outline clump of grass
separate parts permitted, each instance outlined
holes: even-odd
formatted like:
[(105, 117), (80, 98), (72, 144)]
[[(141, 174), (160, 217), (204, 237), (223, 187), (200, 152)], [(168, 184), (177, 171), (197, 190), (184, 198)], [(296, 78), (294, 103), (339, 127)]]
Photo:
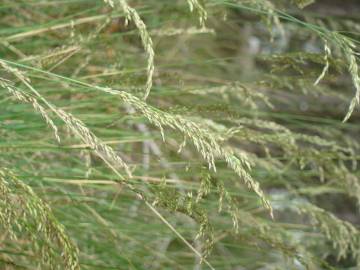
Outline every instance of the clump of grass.
[[(35, 252), (41, 257), (36, 263), (52, 268), (62, 259), (66, 269), (142, 268), (147, 269), (209, 269), (258, 268), (264, 265), (286, 269), (300, 265), (312, 269), (334, 269), (343, 263), (356, 267), (359, 263), (358, 229), (355, 225), (360, 197), (357, 161), (359, 150), (356, 106), (359, 93), (352, 100), (345, 123), (341, 123), (342, 107), (349, 99), (346, 90), (358, 85), (357, 39), (332, 27), (343, 24), (314, 24), (316, 14), (306, 12), (312, 1), (252, 1), (224, 0), (171, 2), (110, 0), (85, 2), (69, 1), (37, 1), (19, 4), (8, 1), (0, 9), (5, 19), (1, 21), (4, 56), (0, 59), (1, 73), (0, 162), (28, 181), (26, 186), (7, 170), (0, 170), (4, 198), (1, 215), (6, 230), (22, 237), (3, 242), (4, 247), (14, 246), (25, 249), (22, 239), (28, 233)], [(2, 253), (5, 261), (35, 261), (31, 254)], [(187, 16), (198, 16), (200, 27), (191, 24)], [(315, 47), (315, 52), (306, 51), (304, 44)], [(300, 11), (294, 5), (304, 8), (299, 16), (290, 16)], [(145, 68), (142, 62), (143, 53), (148, 60)], [(13, 197), (22, 198), (19, 205), (14, 202)], [(312, 241), (314, 228), (317, 233), (316, 242)], [(24, 217), (20, 223), (13, 222), (19, 216)], [(135, 28), (126, 26), (131, 21)], [(145, 87), (136, 87), (145, 81)], [(139, 89), (144, 95), (138, 98)], [(329, 240), (335, 248), (328, 247)], [(15, 18), (10, 14), (22, 14)], [(156, 52), (156, 74), (154, 61)]]
[[(4, 168), (0, 169), (0, 191), (2, 199), (0, 204), (1, 212), (0, 217), (1, 225), (9, 234), (12, 239), (16, 241), (17, 237), (22, 236), (26, 233), (29, 235), (36, 252), (40, 254), (41, 261), (44, 266), (48, 266), (52, 269), (57, 269), (59, 265), (63, 265), (64, 269), (79, 269), (78, 249), (73, 242), (65, 232), (64, 227), (60, 224), (52, 213), (50, 207), (41, 200), (33, 191), (29, 186), (18, 180), (12, 172)], [(59, 251), (56, 246), (61, 250)]]

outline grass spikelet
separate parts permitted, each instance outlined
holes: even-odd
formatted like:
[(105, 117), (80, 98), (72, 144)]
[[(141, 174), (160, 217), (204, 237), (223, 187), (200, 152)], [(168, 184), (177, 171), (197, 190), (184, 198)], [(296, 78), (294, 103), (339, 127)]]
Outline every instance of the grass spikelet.
[(298, 7), (302, 9), (316, 2), (314, 1), (316, 0), (293, 0), (293, 1)]
[(258, 104), (260, 101), (270, 108), (273, 108), (273, 103), (272, 105), (267, 96), (244, 84), (239, 82), (235, 82), (219, 86), (209, 87), (203, 89), (199, 89), (189, 90), (189, 92), (198, 95), (205, 96), (209, 94), (215, 95), (219, 95), (225, 100), (229, 102), (232, 98), (236, 98), (240, 102), (251, 107), (253, 109), (258, 109)]
[(322, 72), (314, 83), (314, 86), (318, 85), (320, 81), (324, 78), (329, 69), (330, 66), (329, 59), (331, 56), (331, 50), (327, 43), (326, 39), (324, 42), (324, 59), (325, 65), (322, 71)]
[[(2, 168), (0, 171), (0, 191), (1, 195), (0, 208), (0, 220), (2, 224), (10, 233), (13, 239), (16, 239), (17, 229), (21, 232), (27, 232), (30, 236), (35, 249), (41, 254), (42, 262), (44, 266), (48, 266), (52, 269), (58, 269), (61, 263), (62, 269), (71, 270), (79, 269), (78, 252), (77, 248), (67, 235), (64, 228), (56, 219), (52, 213), (48, 205), (43, 202), (33, 191), (30, 187), (19, 180), (9, 171)], [(55, 244), (62, 250), (61, 255), (61, 259), (56, 257), (57, 252), (52, 245)], [(42, 245), (38, 248), (39, 238), (43, 240)]]
[(335, 35), (336, 39), (338, 40), (339, 44), (342, 44), (342, 46), (344, 53), (349, 65), (348, 69), (353, 81), (353, 83), (356, 89), (356, 91), (355, 95), (351, 101), (348, 111), (343, 121), (344, 122), (346, 122), (351, 116), (356, 106), (360, 104), (360, 84), (359, 69), (356, 57), (356, 54), (354, 50), (356, 46), (353, 42), (343, 36)]
[(63, 61), (67, 60), (70, 57), (76, 53), (81, 49), (81, 47), (77, 45), (63, 45), (45, 52), (44, 54), (38, 55), (29, 56), (24, 58), (23, 61), (26, 62), (30, 61), (36, 63), (36, 65), (43, 69), (51, 67), (52, 70), (57, 65)]
[(151, 31), (150, 34), (154, 36), (154, 35), (159, 36), (168, 36), (183, 35), (187, 35), (206, 34), (215, 34), (215, 30), (210, 28), (203, 27), (201, 28), (194, 27), (191, 27), (187, 28), (174, 28), (156, 29)]
[(201, 239), (204, 244), (203, 249), (201, 260), (203, 260), (209, 255), (211, 250), (214, 243), (214, 239), (213, 230), (205, 210), (198, 204), (197, 199), (194, 198), (191, 192), (184, 195), (180, 195), (176, 190), (167, 186), (166, 183), (162, 183), (154, 189), (156, 196), (156, 198), (152, 205), (158, 205), (164, 207), (170, 211), (174, 211), (185, 214), (195, 220), (199, 225), (199, 229), (195, 239)]
[(119, 3), (126, 16), (126, 24), (129, 21), (133, 21), (137, 28), (140, 34), (141, 40), (144, 48), (147, 55), (147, 78), (144, 91), (144, 100), (146, 100), (150, 93), (153, 83), (153, 76), (155, 67), (154, 62), (155, 53), (153, 47), (153, 43), (149, 33), (145, 24), (138, 13), (134, 8), (130, 7), (126, 0), (119, 0)]
[(207, 19), (207, 12), (204, 7), (200, 4), (198, 0), (187, 0), (190, 10), (192, 13), (195, 9), (196, 10), (199, 16), (199, 21), (201, 26), (204, 27), (205, 27), (205, 23)]
[(113, 8), (114, 7), (114, 3), (113, 0), (104, 0), (105, 3), (109, 5), (109, 6)]
[(258, 12), (263, 13), (261, 14), (266, 14), (267, 16), (265, 20), (268, 28), (270, 29), (270, 32), (273, 36), (273, 31), (271, 30), (274, 24), (276, 26), (280, 33), (284, 38), (285, 34), (285, 31), (278, 15), (276, 9), (274, 5), (271, 1), (265, 0), (238, 0), (239, 3), (247, 5), (249, 8), (254, 9)]
[(39, 104), (37, 100), (29, 95), (18, 90), (14, 86), (11, 81), (6, 80), (2, 78), (0, 78), (0, 87), (8, 90), (9, 93), (15, 97), (19, 101), (31, 104), (35, 110), (36, 111), (43, 117), (45, 121), (48, 125), (54, 132), (55, 137), (58, 142), (60, 143), (60, 137), (58, 133), (58, 129), (57, 127), (51, 118), (46, 111), (44, 107)]
[(88, 129), (84, 123), (69, 113), (61, 109), (54, 109), (57, 114), (64, 122), (70, 130), (74, 133), (85, 143), (99, 155), (105, 159), (116, 168), (123, 168), (126, 172), (129, 177), (132, 175), (130, 170), (126, 163), (118, 156), (112, 148), (108, 146), (104, 143)]
[(201, 200), (211, 192), (211, 188), (212, 184), (211, 181), (211, 177), (210, 173), (206, 170), (202, 170), (201, 180), (199, 189), (197, 193), (196, 200), (196, 202), (199, 202)]

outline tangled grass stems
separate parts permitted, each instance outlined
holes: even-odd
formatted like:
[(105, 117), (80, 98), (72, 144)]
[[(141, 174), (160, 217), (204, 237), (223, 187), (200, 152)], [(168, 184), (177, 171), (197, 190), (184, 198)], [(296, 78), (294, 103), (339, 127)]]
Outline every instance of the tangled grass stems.
[[(124, 91), (119, 91), (109, 88), (89, 85), (81, 82), (77, 82), (84, 86), (96, 89), (106, 93), (118, 96), (123, 102), (137, 110), (152, 123), (159, 128), (164, 139), (163, 125), (182, 132), (186, 138), (192, 141), (196, 148), (209, 165), (209, 169), (216, 171), (215, 163), (215, 159), (219, 158), (223, 158), (231, 169), (244, 181), (246, 185), (258, 195), (264, 205), (270, 212), (271, 217), (273, 217), (272, 208), (269, 202), (266, 198), (258, 183), (250, 175), (247, 171), (251, 166), (243, 156), (239, 159), (229, 148), (222, 148), (217, 140), (217, 137), (208, 130), (200, 127), (195, 123), (178, 115), (173, 115), (154, 108), (142, 101), (138, 98)], [(65, 123), (69, 123), (74, 126), (73, 117), (66, 115), (62, 110), (56, 109), (50, 104), (48, 104), (52, 109)], [(132, 190), (150, 207), (150, 204), (143, 194), (142, 194), (129, 184), (125, 183)], [(119, 174), (117, 170), (112, 163), (97, 152), (98, 154), (115, 173)], [(160, 219), (178, 236), (181, 236), (172, 225), (168, 223), (164, 217)], [(179, 238), (195, 252), (191, 244), (188, 243), (184, 237)], [(161, 215), (155, 208), (151, 207), (151, 209), (157, 216)], [(24, 82), (29, 88), (40, 96), (32, 86)], [(44, 72), (51, 76), (59, 77), (58, 75), (48, 72)], [(236, 229), (238, 222), (234, 218), (234, 225)], [(70, 81), (75, 82), (71, 78)], [(200, 253), (196, 253), (199, 257)], [(62, 79), (66, 78), (61, 76)], [(34, 70), (35, 68), (29, 68)], [(41, 72), (41, 70), (36, 69)]]
[[(0, 192), (1, 196), (0, 205), (0, 220), (2, 224), (9, 233), (12, 239), (16, 240), (17, 229), (21, 232), (27, 232), (33, 240), (32, 242), (36, 251), (40, 252), (43, 265), (48, 266), (52, 269), (59, 269), (59, 264), (63, 264), (63, 269), (70, 270), (80, 269), (78, 255), (78, 250), (76, 246), (65, 232), (65, 228), (59, 223), (51, 211), (50, 207), (39, 198), (30, 187), (15, 177), (12, 172), (4, 168), (0, 168)], [(58, 251), (53, 248), (54, 242), (61, 250), (61, 259), (57, 258)], [(43, 239), (42, 245), (38, 248), (38, 242), (39, 237)]]
[(221, 147), (218, 141), (217, 136), (206, 129), (201, 127), (195, 123), (178, 115), (173, 115), (169, 113), (161, 111), (150, 106), (140, 100), (134, 96), (124, 91), (118, 91), (108, 88), (102, 88), (96, 87), (100, 90), (110, 94), (119, 96), (123, 102), (130, 105), (140, 112), (152, 123), (160, 129), (164, 139), (163, 126), (167, 126), (171, 128), (179, 131), (184, 134), (184, 136), (192, 142), (198, 151), (207, 162), (209, 166), (209, 169), (214, 169), (216, 172), (215, 159), (219, 158), (223, 158), (231, 169), (244, 181), (247, 186), (257, 194), (262, 201), (264, 205), (270, 212), (272, 217), (272, 209), (270, 204), (266, 198), (263, 192), (260, 188), (259, 183), (254, 180), (247, 171), (250, 167), (250, 165), (246, 159), (242, 158), (240, 159), (228, 149)]
[(139, 112), (153, 124), (158, 127), (164, 140), (165, 140), (163, 125), (179, 131), (188, 139), (192, 142), (205, 161), (208, 163), (209, 169), (216, 171), (215, 159), (224, 159), (228, 165), (240, 178), (246, 185), (258, 195), (264, 205), (269, 211), (271, 216), (273, 216), (271, 204), (266, 198), (264, 193), (261, 189), (259, 183), (252, 178), (248, 171), (250, 168), (250, 164), (244, 157), (238, 158), (232, 151), (227, 148), (224, 148), (219, 144), (217, 135), (189, 120), (179, 115), (174, 115), (170, 113), (159, 110), (146, 103), (133, 95), (122, 90), (116, 90), (106, 87), (96, 86), (49, 72), (36, 68), (6, 60), (0, 59), (2, 61), (8, 64), (13, 65), (45, 74), (49, 76), (64, 80), (73, 83), (110, 94), (118, 97), (126, 104), (132, 107)]
[[(239, 182), (239, 176), (226, 167), (226, 157), (235, 156), (240, 168), (262, 183), (270, 195), (289, 196), (279, 204), (287, 206), (292, 199), (312, 201), (334, 213), (334, 217), (344, 215), (351, 220), (357, 217), (355, 197), (359, 203), (359, 178), (355, 162), (358, 158), (356, 113), (350, 123), (342, 124), (337, 120), (341, 114), (341, 104), (347, 100), (344, 94), (337, 94), (349, 85), (342, 73), (348, 66), (346, 58), (335, 58), (343, 53), (329, 38), (311, 33), (308, 28), (287, 23), (275, 9), (279, 1), (268, 0), (275, 5), (271, 14), (263, 10), (261, 22), (254, 22), (254, 16), (222, 4), (215, 7), (214, 0), (198, 0), (200, 4), (209, 3), (209, 23), (217, 30), (218, 36), (200, 35), (190, 42), (188, 34), (201, 32), (205, 28), (186, 28), (188, 21), (180, 1), (168, 2), (127, 0), (146, 23), (151, 37), (160, 36), (156, 43), (157, 61), (156, 92), (151, 100), (153, 107), (128, 94), (143, 89), (120, 87), (116, 85), (133, 85), (146, 74), (146, 68), (135, 70), (140, 56), (132, 53), (117, 55), (121, 51), (144, 51), (141, 44), (133, 47), (132, 41), (141, 42), (136, 25), (134, 31), (108, 30), (108, 26), (123, 24), (124, 13), (118, 0), (105, 1), (116, 11), (98, 3), (85, 1), (35, 1), (18, 4), (5, 0), (2, 35), (12, 37), (4, 49), (4, 59), (17, 59), (7, 66), (19, 68), (18, 77), (4, 73), (1, 105), (3, 113), (0, 120), (0, 163), (25, 173), (42, 192), (81, 250), (81, 266), (85, 269), (142, 267), (148, 269), (168, 268), (201, 270), (198, 258), (204, 257), (219, 268), (230, 269), (235, 267), (254, 268), (254, 263), (271, 268), (285, 269), (302, 267), (312, 269), (337, 267), (345, 263), (356, 268), (354, 260), (348, 256), (335, 261), (339, 251), (355, 257), (356, 249), (348, 248), (353, 231), (327, 217), (326, 211), (310, 223), (308, 214), (297, 215), (294, 211), (282, 211), (277, 206), (277, 197), (272, 202), (277, 217), (275, 222), (269, 222), (256, 194)], [(47, 117), (57, 125), (63, 119), (75, 126), (94, 127), (94, 134), (100, 134), (103, 144), (116, 148), (129, 166), (134, 177), (127, 176), (124, 169), (88, 144), (77, 134), (68, 140), (76, 145), (55, 145), (46, 139), (43, 127)], [(269, 43), (266, 27), (277, 28), (274, 14), (288, 31), (285, 38), (277, 38)], [(247, 41), (259, 40), (256, 51), (266, 51), (270, 57), (263, 66), (255, 51), (247, 54)], [(149, 140), (156, 142), (158, 128), (166, 139), (167, 145), (161, 148), (160, 155), (150, 148)], [(324, 53), (290, 52), (294, 49), (321, 48), (321, 40), (325, 45)], [(325, 18), (331, 27), (350, 29), (343, 22)], [(316, 20), (319, 14), (305, 11), (298, 16)], [(25, 110), (32, 106), (44, 116), (34, 117)], [(300, 12), (281, 0), (284, 7), (292, 14)], [(17, 249), (22, 247), (21, 241), (3, 243)], [(17, 258), (17, 254), (5, 253), (0, 260)], [(50, 101), (55, 110), (63, 109), (59, 116), (49, 108), (46, 101)], [(205, 257), (212, 244), (216, 250), (214, 256)], [(143, 133), (137, 126), (150, 124), (148, 132)], [(44, 101), (22, 81), (25, 81), (44, 97)], [(332, 250), (329, 239), (342, 244)], [(24, 14), (26, 18), (6, 14), (6, 9), (15, 14)], [(219, 20), (221, 14), (227, 14), (226, 23)], [(38, 5), (37, 17), (30, 8)], [(28, 104), (8, 102), (14, 98)], [(92, 15), (103, 14), (101, 21)], [(81, 124), (76, 121), (76, 115), (81, 115)], [(160, 209), (166, 210), (169, 215), (163, 216)], [(309, 1), (295, 1), (302, 6)], [(223, 150), (220, 154), (213, 141)], [(180, 158), (176, 153), (177, 148), (182, 151)], [(237, 0), (231, 3), (251, 3)], [(157, 111), (157, 106), (169, 108)], [(131, 116), (126, 108), (134, 109)], [(74, 45), (82, 49), (78, 54)], [(66, 130), (66, 122), (59, 131)], [(193, 17), (198, 17), (194, 6)], [(120, 35), (124, 42), (117, 42)], [(20, 257), (26, 261), (33, 258)], [(176, 141), (183, 136), (185, 141)]]
[(246, 159), (240, 159), (228, 149), (221, 147), (215, 134), (213, 134), (208, 130), (201, 127), (195, 123), (178, 115), (174, 115), (154, 108), (139, 99), (131, 94), (124, 91), (119, 91), (104, 87), (95, 86), (96, 89), (117, 96), (125, 103), (137, 110), (153, 124), (159, 128), (163, 138), (165, 141), (163, 126), (167, 126), (171, 128), (179, 131), (188, 139), (192, 142), (198, 151), (209, 165), (209, 169), (216, 171), (215, 159), (220, 158), (224, 159), (228, 165), (241, 179), (252, 190), (257, 194), (266, 208), (270, 211), (270, 215), (272, 216), (272, 209), (270, 204), (260, 187), (259, 183), (253, 179), (247, 170), (250, 169), (250, 165)]
[[(187, 241), (166, 219), (148, 200), (144, 194), (130, 183), (129, 184), (117, 168), (119, 166), (125, 169), (129, 178), (133, 178), (130, 170), (126, 164), (113, 150), (113, 149), (105, 144), (99, 139), (86, 127), (84, 123), (70, 114), (56, 107), (45, 99), (29, 82), (31, 81), (22, 74), (18, 69), (10, 67), (5, 61), (1, 60), (0, 61), (1, 66), (8, 72), (12, 74), (17, 78), (29, 89), (61, 119), (63, 120), (67, 127), (85, 143), (92, 147), (95, 151), (95, 152), (116, 175), (121, 180), (120, 183), (126, 186), (137, 195), (137, 197), (145, 203), (155, 215), (159, 217), (162, 222), (172, 231), (206, 264), (212, 269), (214, 269), (212, 265), (204, 258), (202, 254)], [(145, 105), (146, 103), (137, 98), (129, 94), (130, 99), (135, 98), (135, 103), (139, 103)], [(106, 88), (93, 87), (109, 93), (113, 93), (118, 91), (111, 90)], [(16, 97), (22, 94), (15, 90)], [(21, 99), (21, 101), (29, 101), (25, 99)]]

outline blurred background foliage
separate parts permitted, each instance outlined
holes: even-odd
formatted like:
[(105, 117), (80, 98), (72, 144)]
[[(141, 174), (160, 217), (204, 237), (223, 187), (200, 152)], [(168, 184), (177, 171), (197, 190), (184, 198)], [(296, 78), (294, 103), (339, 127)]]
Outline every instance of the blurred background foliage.
[[(360, 187), (358, 166), (360, 135), (358, 51), (360, 22), (358, 1), (332, 1), (194, 0), (119, 0), (0, 0), (0, 160), (1, 224), (0, 261), (1, 269), (283, 269), (360, 269)], [(143, 95), (151, 88), (148, 98)]]

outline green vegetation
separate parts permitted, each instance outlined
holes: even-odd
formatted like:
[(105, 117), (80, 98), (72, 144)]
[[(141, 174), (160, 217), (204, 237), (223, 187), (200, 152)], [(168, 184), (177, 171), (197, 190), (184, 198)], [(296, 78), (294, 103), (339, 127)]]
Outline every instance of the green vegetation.
[(179, 0), (175, 1), (159, 0), (1, 0), (0, 5), (0, 224), (1, 230), (0, 269), (309, 269), (360, 269), (360, 174), (358, 166), (360, 143), (360, 83), (358, 58), (360, 19), (355, 15), (360, 6), (354, 1), (336, 5), (336, 1), (293, 0)]

